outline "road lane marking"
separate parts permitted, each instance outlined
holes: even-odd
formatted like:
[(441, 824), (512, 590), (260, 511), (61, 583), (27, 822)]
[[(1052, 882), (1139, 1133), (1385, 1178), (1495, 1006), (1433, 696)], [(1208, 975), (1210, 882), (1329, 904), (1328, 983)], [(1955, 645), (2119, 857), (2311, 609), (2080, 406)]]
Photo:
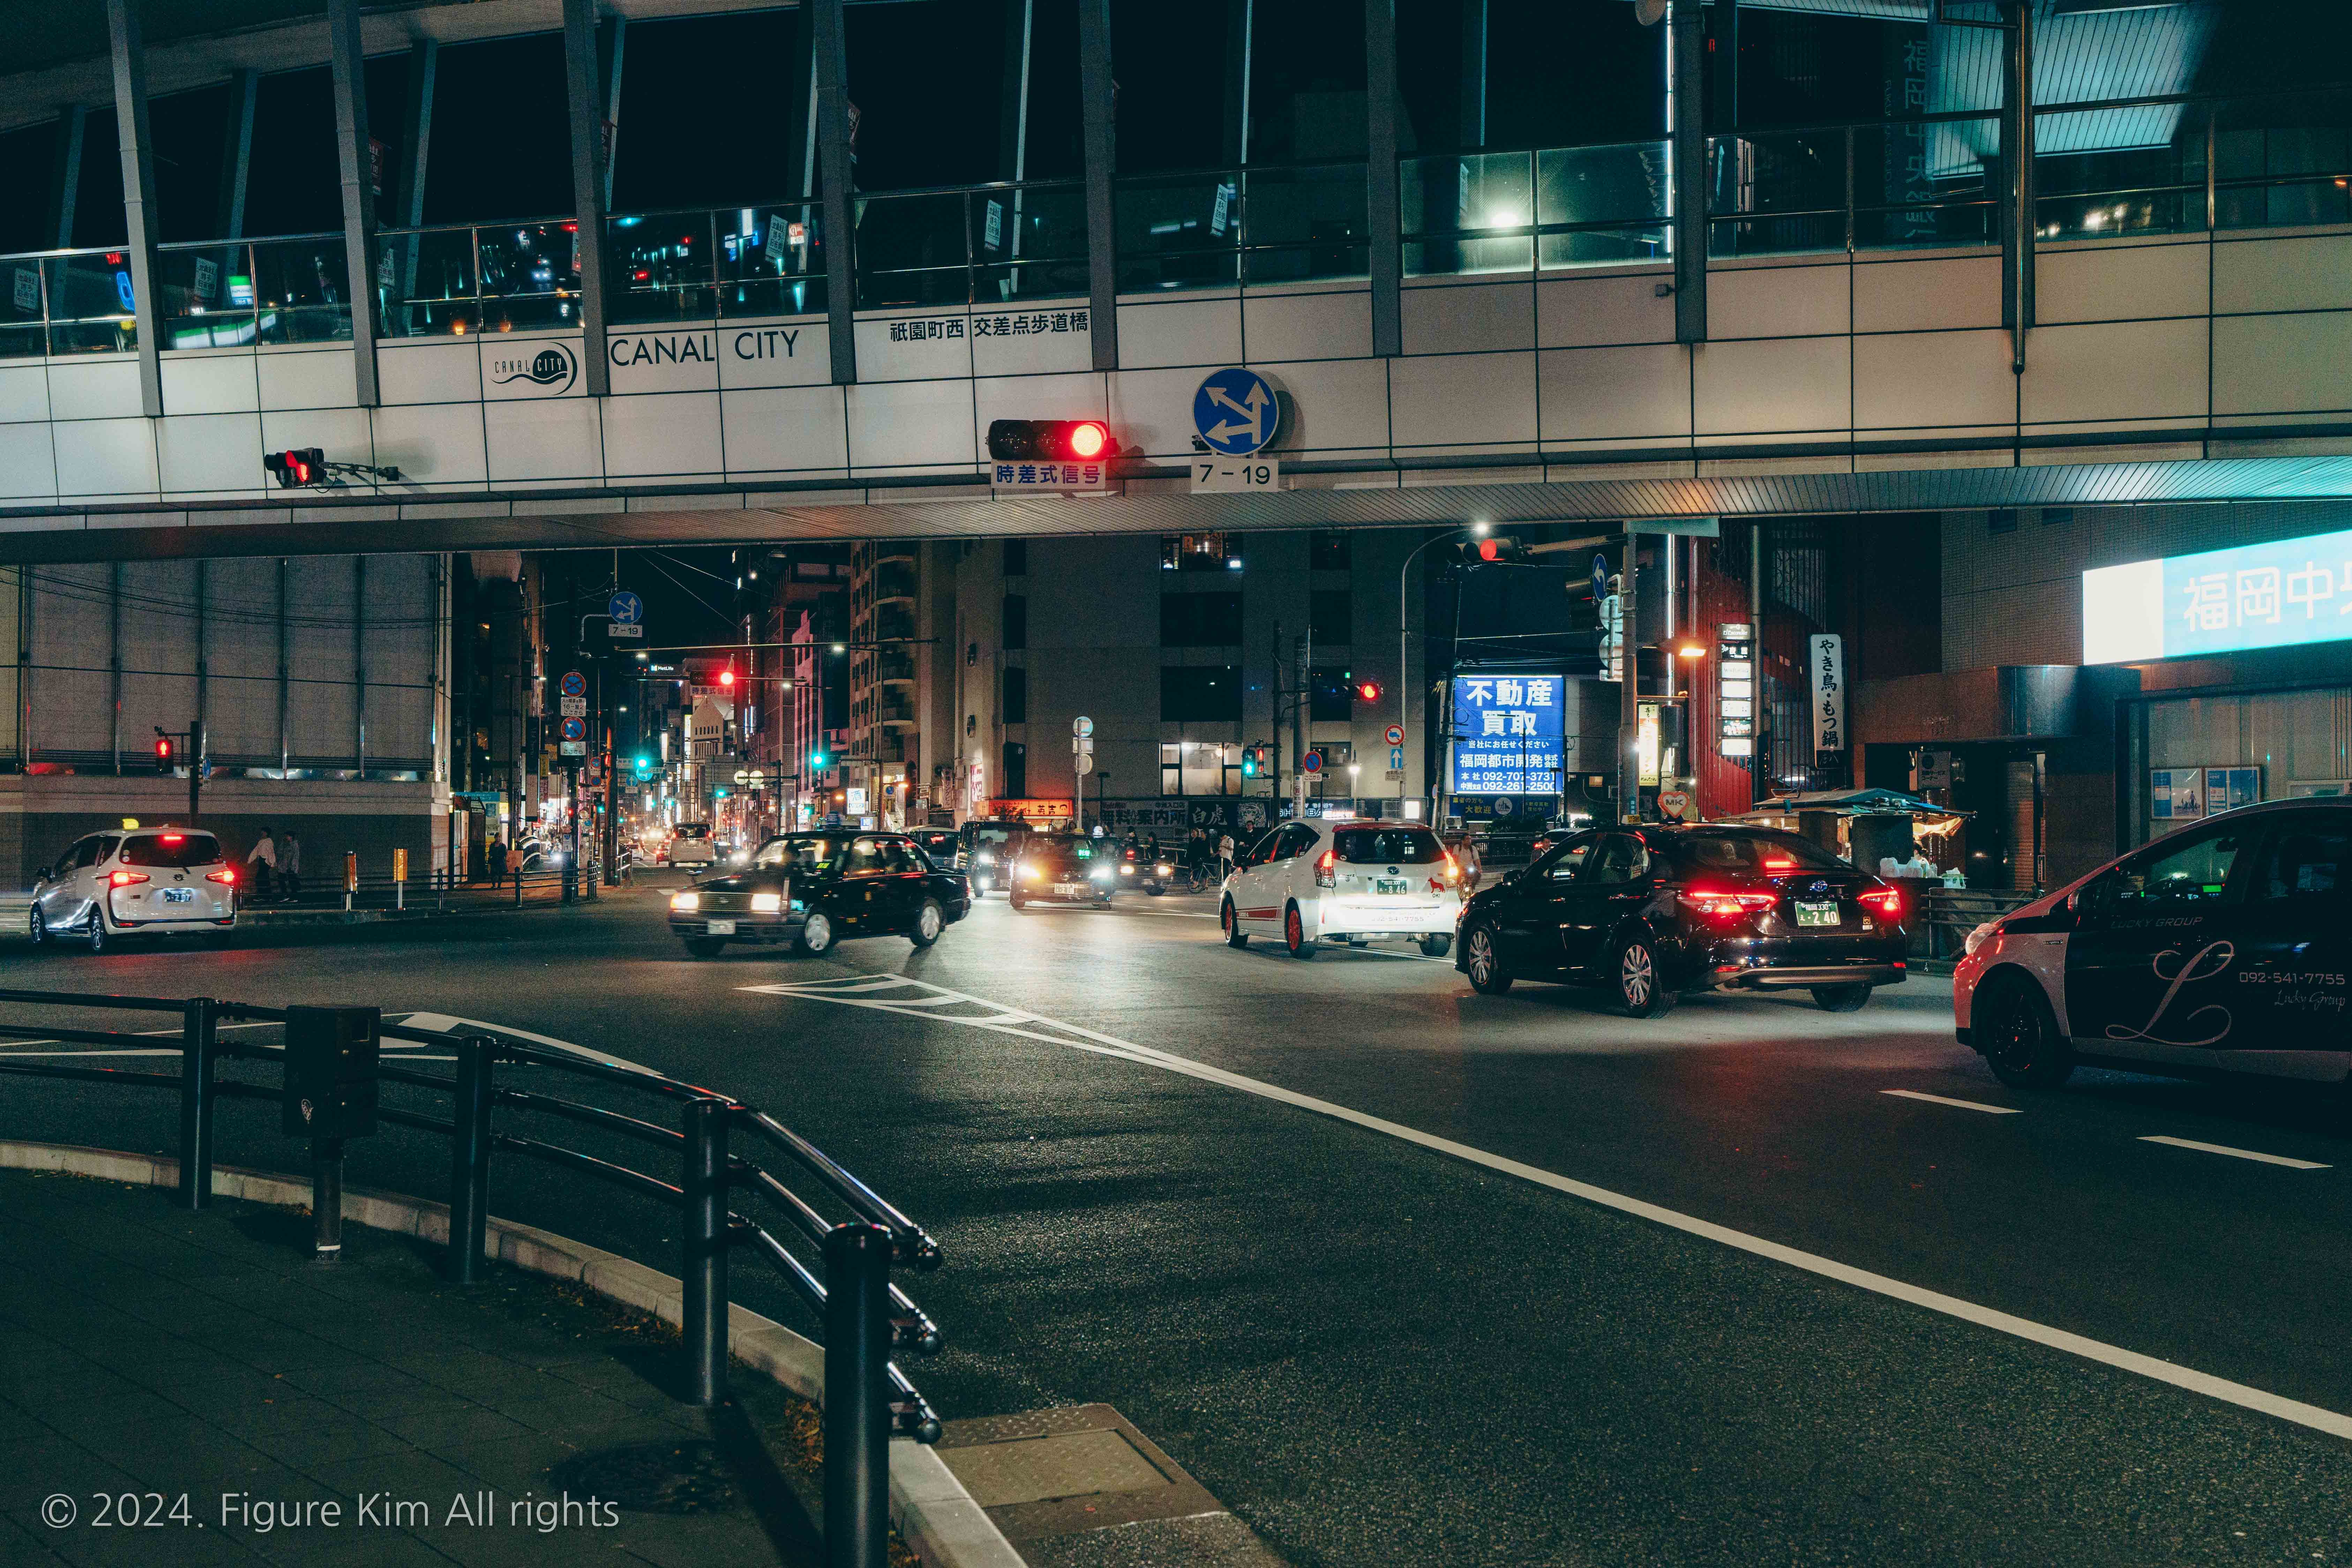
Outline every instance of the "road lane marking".
[(1881, 1090), (1887, 1095), (1993, 1114), (2021, 1114), (2019, 1109), (1945, 1097), (1918, 1091), (1899, 1089)]
[(2333, 1168), (2328, 1164), (2164, 1135), (2143, 1135), (2140, 1141), (2303, 1170), (2321, 1170)]
[(406, 1026), (429, 1032), (446, 1034), (470, 1027), (505, 1035), (625, 1069), (660, 1076), (657, 1070), (616, 1056), (516, 1026), (427, 1012), (411, 1013), (400, 1021)]
[(805, 983), (742, 986), (743, 991), (829, 1002), (1003, 1033), (1155, 1068), (1220, 1085), (1349, 1123), (1660, 1226), (2068, 1354), (2343, 1438), (2352, 1439), (2351, 1416), (1927, 1289), (1690, 1215), (1311, 1096), (1090, 1029), (923, 982), (901, 979), (899, 984), (920, 994), (949, 996), (995, 1011), (981, 1016), (936, 1013)]

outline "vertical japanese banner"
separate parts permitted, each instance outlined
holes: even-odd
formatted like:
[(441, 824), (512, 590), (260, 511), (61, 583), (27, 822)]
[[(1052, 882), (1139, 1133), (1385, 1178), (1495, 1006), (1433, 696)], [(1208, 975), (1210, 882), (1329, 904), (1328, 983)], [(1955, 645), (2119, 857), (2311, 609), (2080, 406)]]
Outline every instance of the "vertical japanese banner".
[(1843, 752), (1848, 746), (1845, 720), (1845, 687), (1843, 665), (1842, 638), (1834, 633), (1812, 636), (1809, 640), (1809, 660), (1812, 690), (1811, 707), (1814, 752)]

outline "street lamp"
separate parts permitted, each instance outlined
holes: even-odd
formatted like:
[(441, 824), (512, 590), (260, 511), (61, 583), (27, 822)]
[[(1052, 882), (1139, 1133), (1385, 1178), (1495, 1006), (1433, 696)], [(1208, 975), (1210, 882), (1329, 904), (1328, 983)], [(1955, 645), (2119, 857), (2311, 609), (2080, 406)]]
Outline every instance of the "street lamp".
[[(1492, 525), (1482, 518), (1467, 525), (1425, 541), (1407, 554), (1400, 569), (1400, 658), (1398, 686), (1400, 730), (1406, 728), (1408, 694), (1412, 685), (1408, 678), (1408, 624), (1407, 581), (1410, 566), (1414, 558), (1433, 545), (1467, 534), (1475, 538), (1486, 538)], [(1401, 777), (1398, 782), (1401, 816), (1406, 793), (1406, 781)]]

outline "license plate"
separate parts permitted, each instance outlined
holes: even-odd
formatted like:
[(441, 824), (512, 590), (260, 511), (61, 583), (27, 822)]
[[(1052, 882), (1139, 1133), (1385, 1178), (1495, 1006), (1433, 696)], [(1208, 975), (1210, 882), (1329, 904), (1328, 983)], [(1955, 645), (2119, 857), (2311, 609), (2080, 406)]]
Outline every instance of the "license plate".
[(1381, 895), (1405, 895), (1411, 891), (1411, 884), (1408, 879), (1375, 879), (1375, 893)]
[(1073, 898), (1084, 896), (1087, 890), (1087, 885), (1083, 883), (1066, 882), (1055, 884), (1055, 892), (1057, 897)]
[(1798, 902), (1795, 906), (1799, 927), (1832, 927), (1840, 924), (1840, 907), (1834, 902)]
[(172, 888), (160, 890), (163, 902), (175, 904), (191, 904), (194, 900), (194, 889), (183, 888)]
[(736, 922), (731, 920), (711, 920), (707, 922), (707, 933), (712, 935), (733, 935), (736, 931)]

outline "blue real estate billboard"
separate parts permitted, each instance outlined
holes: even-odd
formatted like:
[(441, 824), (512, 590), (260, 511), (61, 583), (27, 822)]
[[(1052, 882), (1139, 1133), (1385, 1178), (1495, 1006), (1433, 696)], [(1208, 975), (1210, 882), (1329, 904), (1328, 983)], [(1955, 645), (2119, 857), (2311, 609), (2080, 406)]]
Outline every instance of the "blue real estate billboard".
[(1552, 796), (1561, 788), (1566, 682), (1558, 673), (1483, 672), (1454, 677), (1451, 793), (1458, 796)]

